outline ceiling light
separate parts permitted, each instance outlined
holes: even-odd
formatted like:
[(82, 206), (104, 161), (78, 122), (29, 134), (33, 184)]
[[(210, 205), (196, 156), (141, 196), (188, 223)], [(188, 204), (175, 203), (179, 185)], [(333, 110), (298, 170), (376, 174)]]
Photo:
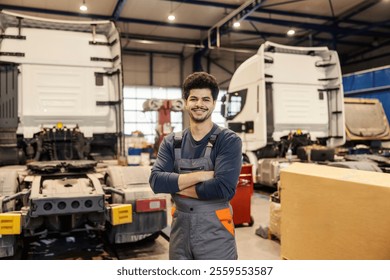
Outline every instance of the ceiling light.
[(237, 21), (233, 23), (233, 27), (237, 28), (240, 27), (240, 22)]
[(293, 29), (291, 29), (287, 31), (287, 35), (289, 36), (293, 36), (295, 34), (295, 30)]
[(88, 7), (86, 5), (85, 0), (83, 0), (82, 6), (81, 4), (79, 9), (84, 12), (88, 10)]
[(170, 2), (170, 12), (168, 18), (169, 21), (172, 22), (175, 20), (175, 17), (173, 13), (173, 7), (172, 0)]

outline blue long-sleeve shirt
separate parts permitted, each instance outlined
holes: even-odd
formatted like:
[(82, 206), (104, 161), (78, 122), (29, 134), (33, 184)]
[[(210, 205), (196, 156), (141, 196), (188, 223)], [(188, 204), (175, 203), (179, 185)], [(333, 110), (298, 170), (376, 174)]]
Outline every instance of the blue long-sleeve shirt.
[[(199, 198), (204, 200), (225, 199), (230, 200), (234, 196), (242, 163), (242, 143), (240, 138), (232, 131), (228, 129), (224, 129), (218, 136), (216, 141), (212, 149), (210, 157), (214, 165), (214, 178), (196, 185), (196, 191)], [(164, 138), (160, 146), (156, 162), (152, 168), (150, 179), (149, 181), (152, 188), (155, 193), (168, 193), (173, 194), (179, 191), (178, 182), (179, 174), (175, 172), (174, 167), (175, 158), (174, 147), (174, 132)], [(202, 156), (209, 139), (211, 135), (217, 127), (215, 123), (213, 127), (204, 138), (199, 141), (195, 141), (192, 136), (189, 129), (184, 130), (182, 141), (182, 158), (194, 159)]]

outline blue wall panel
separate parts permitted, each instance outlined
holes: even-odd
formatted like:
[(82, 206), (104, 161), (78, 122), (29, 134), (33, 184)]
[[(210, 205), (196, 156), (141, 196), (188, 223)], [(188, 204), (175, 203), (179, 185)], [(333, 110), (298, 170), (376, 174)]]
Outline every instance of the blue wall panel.
[(348, 74), (343, 77), (343, 84), (345, 98), (346, 97), (367, 98), (378, 99), (380, 100), (385, 111), (387, 117), (390, 122), (390, 66), (384, 68), (378, 69), (369, 70), (365, 72), (361, 72), (354, 74)]

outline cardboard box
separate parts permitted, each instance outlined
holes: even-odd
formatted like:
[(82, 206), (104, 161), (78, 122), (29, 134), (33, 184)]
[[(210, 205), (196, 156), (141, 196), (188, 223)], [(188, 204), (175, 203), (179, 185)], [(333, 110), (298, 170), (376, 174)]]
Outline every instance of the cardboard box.
[(339, 168), (313, 164), (295, 163), (281, 171), (281, 205), (282, 209), (281, 226), (281, 253), (283, 259), (359, 259), (363, 260), (374, 259), (390, 259), (390, 174)]

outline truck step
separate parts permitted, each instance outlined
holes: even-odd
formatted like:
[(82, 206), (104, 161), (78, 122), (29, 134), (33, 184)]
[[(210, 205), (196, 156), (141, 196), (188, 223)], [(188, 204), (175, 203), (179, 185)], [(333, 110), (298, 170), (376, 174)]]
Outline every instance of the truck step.
[(329, 78), (321, 78), (317, 80), (319, 81), (328, 81), (340, 79), (337, 77), (331, 77)]
[(337, 87), (333, 87), (335, 88), (326, 88), (318, 89), (319, 92), (326, 92), (337, 91), (341, 88)]
[(315, 66), (318, 67), (328, 67), (336, 65), (336, 63), (323, 63), (322, 61), (320, 62), (315, 63)]
[(0, 37), (0, 39), (13, 39), (22, 40), (26, 40), (26, 36), (18, 35), (11, 35), (1, 34)]
[(264, 60), (265, 63), (270, 63), (270, 64), (274, 63), (274, 62), (273, 58), (269, 57), (265, 57)]

